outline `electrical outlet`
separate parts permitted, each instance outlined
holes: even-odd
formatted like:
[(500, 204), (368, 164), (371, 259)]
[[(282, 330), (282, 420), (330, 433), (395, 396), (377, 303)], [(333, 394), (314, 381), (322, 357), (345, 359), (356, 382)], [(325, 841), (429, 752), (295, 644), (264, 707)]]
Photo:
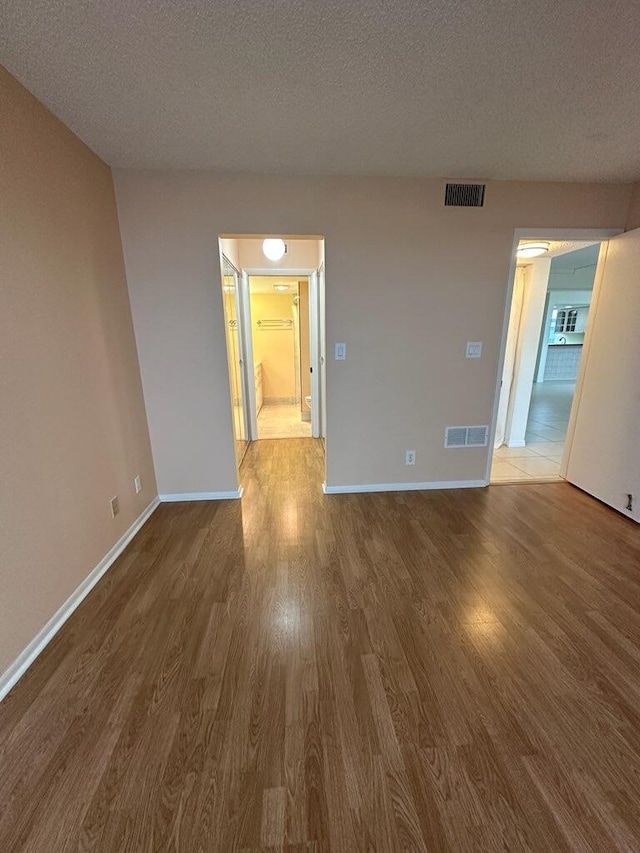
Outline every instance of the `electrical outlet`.
[(410, 466), (415, 465), (416, 459), (416, 454), (415, 450), (405, 450), (405, 465)]
[(335, 345), (334, 356), (335, 354), (335, 360), (346, 360), (346, 342), (336, 342)]
[(140, 475), (137, 475), (134, 479), (134, 483), (135, 493), (138, 494), (142, 491), (142, 484)]
[(111, 514), (114, 519), (119, 513), (119, 500), (118, 496), (114, 496), (110, 501)]

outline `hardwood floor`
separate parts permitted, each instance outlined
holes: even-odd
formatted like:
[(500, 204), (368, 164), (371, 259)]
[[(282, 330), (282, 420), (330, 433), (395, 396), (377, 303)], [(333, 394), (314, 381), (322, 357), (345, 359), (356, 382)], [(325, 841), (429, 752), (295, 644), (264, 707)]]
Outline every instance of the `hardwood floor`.
[(322, 496), (320, 488), (322, 449), (311, 438), (259, 442), (249, 450), (243, 471), (245, 496), (241, 502), (164, 504), (0, 707), (0, 851), (18, 851), (189, 851), (315, 853), (346, 851), (638, 851), (640, 847), (640, 532), (635, 525), (565, 483), (440, 492)]

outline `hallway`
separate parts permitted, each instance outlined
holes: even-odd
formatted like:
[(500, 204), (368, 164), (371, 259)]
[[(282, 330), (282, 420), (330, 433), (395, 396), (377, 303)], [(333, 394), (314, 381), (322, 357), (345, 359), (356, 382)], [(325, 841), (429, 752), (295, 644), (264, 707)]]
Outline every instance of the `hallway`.
[(521, 448), (502, 446), (494, 451), (491, 475), (491, 483), (511, 483), (523, 481), (562, 481), (559, 471), (563, 454), (571, 409), (575, 392), (575, 382), (548, 381), (543, 383), (534, 383), (532, 393), (525, 437), (526, 446)]
[(311, 421), (302, 421), (300, 404), (271, 404), (265, 403), (261, 408), (257, 416), (258, 435), (259, 439), (311, 437)]
[(0, 706), (0, 849), (11, 853), (77, 850), (116, 853), (146, 850), (301, 853), (523, 851), (627, 851), (640, 846), (640, 583), (640, 541), (636, 525), (565, 483), (466, 490), (323, 496), (323, 447), (308, 438), (253, 443), (243, 464), (243, 501), (164, 503)]

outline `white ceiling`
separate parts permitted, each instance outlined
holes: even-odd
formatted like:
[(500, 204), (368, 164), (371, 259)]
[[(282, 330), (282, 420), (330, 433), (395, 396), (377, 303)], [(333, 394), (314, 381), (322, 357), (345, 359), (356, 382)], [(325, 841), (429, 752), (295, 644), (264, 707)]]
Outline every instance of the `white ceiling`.
[(640, 177), (640, 4), (618, 0), (538, 0), (530, 3), (495, 0), (253, 0), (110, 0), (98, 4), (69, 0), (2, 0), (0, 7), (0, 60), (109, 164), (121, 167), (198, 168), (316, 174), (375, 174), (546, 180), (634, 180)]
[[(550, 258), (554, 259), (554, 266), (562, 265), (567, 266), (571, 265), (572, 259), (577, 256), (577, 253), (587, 249), (595, 253), (596, 261), (600, 243), (599, 241), (557, 240), (549, 240), (549, 249), (544, 257)], [(529, 242), (525, 240), (521, 242)]]
[[(578, 266), (590, 265), (579, 262), (573, 263), (574, 256), (579, 261), (582, 256), (580, 253), (589, 251), (589, 258), (593, 253), (594, 259), (591, 264), (596, 263), (600, 245), (600, 241), (556, 240), (546, 240), (542, 238), (519, 240), (519, 246), (532, 242), (544, 242), (549, 244), (549, 248), (541, 258), (552, 258), (555, 270), (561, 267), (574, 269)], [(516, 258), (517, 266), (527, 266), (536, 259), (526, 258)]]
[[(249, 276), (250, 294), (277, 295), (286, 295), (295, 296), (298, 292), (298, 285), (299, 281), (305, 278), (298, 276), (294, 277), (279, 275), (264, 276), (256, 275)], [(287, 291), (279, 292), (274, 289), (274, 284), (289, 284), (291, 288)]]
[(592, 267), (596, 266), (598, 259), (600, 247), (600, 243), (583, 244), (579, 247), (575, 247), (569, 251), (552, 255), (552, 263), (551, 267), (552, 271), (573, 271), (587, 267)]

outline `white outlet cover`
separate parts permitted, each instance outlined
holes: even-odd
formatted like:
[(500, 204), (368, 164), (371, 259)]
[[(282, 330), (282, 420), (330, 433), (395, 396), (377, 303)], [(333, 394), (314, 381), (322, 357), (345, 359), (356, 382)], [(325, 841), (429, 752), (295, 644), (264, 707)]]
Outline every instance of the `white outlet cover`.
[(335, 360), (346, 360), (346, 342), (335, 342)]
[(405, 455), (405, 465), (415, 465), (416, 455), (415, 450), (406, 450)]
[(142, 490), (142, 485), (140, 476), (139, 475), (134, 478), (134, 486), (136, 494), (140, 493)]
[(481, 358), (482, 352), (482, 341), (469, 341), (466, 345), (466, 358)]

